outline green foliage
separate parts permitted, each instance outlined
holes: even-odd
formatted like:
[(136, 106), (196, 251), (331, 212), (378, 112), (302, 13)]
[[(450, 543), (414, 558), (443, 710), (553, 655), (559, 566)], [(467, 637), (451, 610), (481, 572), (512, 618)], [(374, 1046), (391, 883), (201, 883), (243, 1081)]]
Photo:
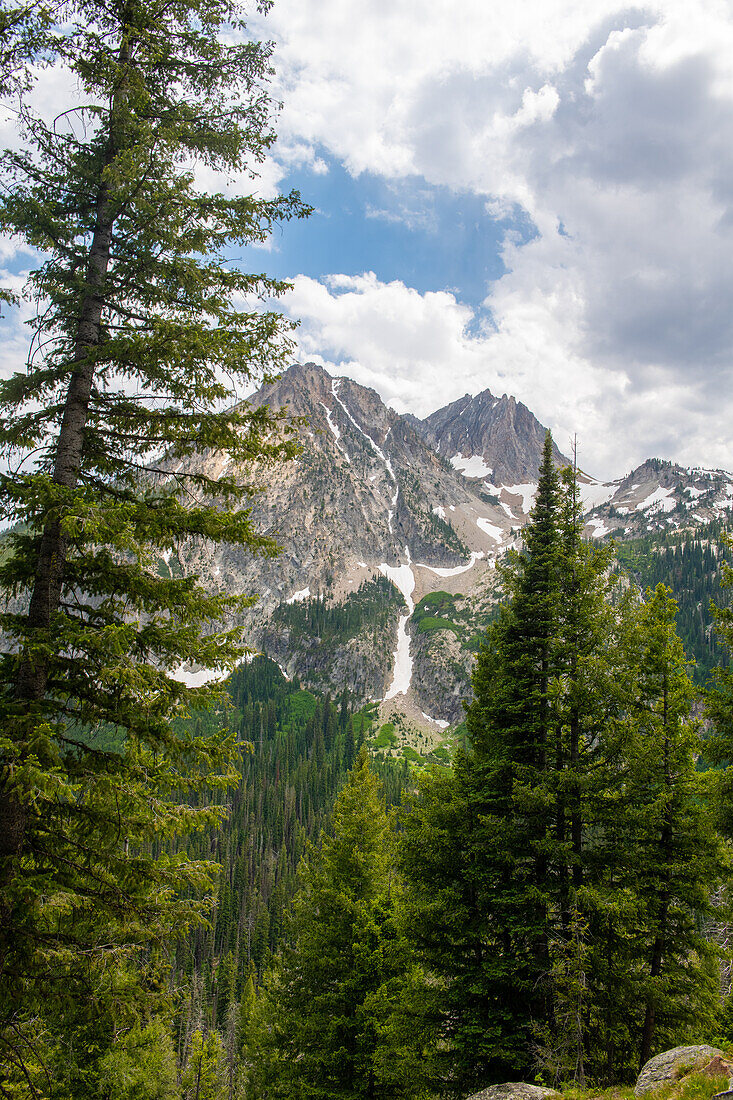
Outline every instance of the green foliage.
[(534, 1045), (536, 1060), (542, 1067), (542, 1077), (556, 1087), (566, 1080), (576, 1082), (579, 1088), (585, 1088), (585, 1054), (589, 1004), (592, 999), (589, 983), (591, 975), (589, 935), (589, 926), (577, 908), (572, 908), (567, 929), (550, 944), (550, 972), (548, 976), (554, 1010), (552, 1022), (547, 1021), (534, 1027)]
[(459, 627), (455, 624), (441, 618), (426, 616), (419, 620), (418, 629), (418, 633), (428, 633), (437, 630), (451, 630), (460, 638), (462, 633)]
[(203, 1032), (198, 1028), (194, 1033), (187, 1064), (181, 1080), (182, 1100), (226, 1100), (228, 1093), (226, 1078), (225, 1060), (223, 1044), (218, 1034), (214, 1031)]
[(450, 762), (450, 752), (446, 745), (443, 743), (437, 746), (433, 749), (431, 754), (434, 759), (436, 759), (442, 763), (447, 764)]
[[(716, 670), (710, 688), (707, 693), (705, 713), (711, 725), (705, 744), (705, 757), (719, 769), (713, 780), (715, 784), (715, 811), (717, 826), (729, 840), (733, 835), (733, 670), (729, 664)], [(730, 593), (733, 588), (733, 567), (727, 560), (723, 563), (721, 581), (723, 590), (718, 606), (712, 604), (711, 611), (720, 645), (725, 647), (728, 658), (733, 654), (733, 610), (730, 599)], [(726, 551), (731, 549), (731, 536), (725, 535), (722, 540)]]
[[(230, 812), (226, 825), (189, 839), (187, 849), (191, 856), (214, 854), (222, 868), (213, 919), (209, 929), (196, 929), (176, 953), (176, 972), (188, 989), (179, 1022), (186, 1048), (194, 1025), (200, 1022), (224, 1032), (231, 1008), (244, 1004), (250, 983), (259, 979), (282, 940), (285, 916), (296, 888), (296, 871), (303, 856), (329, 822), (335, 799), (354, 760), (356, 749), (371, 727), (370, 717), (362, 711), (352, 714), (345, 695), (338, 702), (301, 690), (296, 683), (286, 680), (276, 663), (261, 655), (240, 667), (229, 680), (232, 706), (229, 719), (240, 741), (253, 747), (241, 757), (239, 782), (229, 796)], [(400, 762), (387, 760), (374, 763), (390, 806), (400, 801), (408, 777)], [(190, 722), (194, 726), (207, 715), (198, 715)]]
[[(75, 107), (48, 123), (20, 101), (21, 143), (1, 156), (0, 229), (40, 253), (25, 290), (38, 305), (27, 368), (0, 385), (1, 517), (10, 525), (0, 584), (12, 597), (0, 618), (3, 641), (0, 672), (0, 1042), (11, 1057), (26, 1057), (16, 1029), (29, 1018), (53, 1016), (57, 1034), (76, 1027), (89, 1038), (67, 1062), (72, 1094), (82, 1097), (119, 1025), (132, 1028), (147, 1001), (165, 996), (158, 951), (201, 925), (213, 902), (215, 869), (207, 851), (192, 859), (185, 838), (218, 825), (227, 811), (216, 792), (234, 780), (237, 748), (215, 688), (190, 690), (181, 682), (180, 667), (190, 661), (215, 670), (230, 670), (244, 652), (240, 630), (224, 628), (222, 621), (250, 601), (210, 594), (195, 576), (159, 575), (159, 560), (188, 540), (227, 541), (252, 554), (272, 554), (276, 545), (253, 527), (249, 499), (266, 466), (294, 452), (285, 417), (241, 402), (242, 393), (289, 361), (291, 324), (260, 304), (282, 293), (285, 284), (230, 266), (223, 250), (264, 242), (273, 226), (306, 212), (295, 194), (270, 200), (205, 193), (196, 188), (196, 167), (251, 176), (274, 138), (269, 126), (271, 48), (245, 36), (239, 7), (224, 0), (120, 0), (90, 3), (14, 6), (2, 12), (2, 91), (21, 91), (31, 80), (30, 59), (59, 60), (79, 89)], [(217, 479), (189, 460), (209, 449), (229, 453), (228, 471)], [(217, 717), (203, 734), (176, 723), (194, 707)]]
[(427, 773), (406, 816), (403, 851), (412, 931), (424, 961), (440, 982), (441, 1079), (450, 1095), (459, 1095), (492, 1081), (526, 1078), (538, 1069), (553, 1080), (628, 1079), (653, 1050), (704, 1035), (714, 1026), (717, 996), (713, 949), (700, 931), (727, 861), (706, 813), (706, 779), (695, 769), (700, 737), (689, 713), (694, 691), (674, 625), (676, 607), (663, 585), (641, 602), (634, 592), (612, 602), (608, 550), (583, 543), (580, 503), (573, 470), (558, 485), (548, 437), (533, 518), (524, 531), (524, 550), (508, 562), (502, 575), (507, 599), (478, 657), (467, 723), (472, 747), (456, 751), (452, 773)]
[(309, 719), (314, 717), (317, 706), (317, 702), (315, 696), (311, 693), (307, 691), (296, 691), (288, 696), (288, 721), (296, 723), (301, 723)]
[(392, 748), (396, 743), (396, 735), (394, 723), (386, 722), (380, 728), (375, 738), (371, 743), (371, 747), (376, 750), (387, 748)]
[(356, 636), (367, 628), (376, 630), (386, 627), (391, 620), (394, 610), (405, 606), (401, 594), (387, 578), (381, 577), (364, 581), (356, 592), (349, 594), (343, 604), (329, 606), (326, 597), (322, 596), (289, 604), (283, 603), (275, 611), (273, 620), (290, 629), (290, 646), (296, 646), (301, 638), (317, 638), (321, 646), (336, 640), (342, 643)]
[(421, 979), (400, 926), (399, 885), (393, 875), (393, 838), (376, 780), (369, 767), (364, 748), (336, 803), (331, 831), (323, 835), (320, 850), (312, 851), (300, 871), (300, 888), (293, 905), (286, 946), (266, 980), (258, 1005), (248, 1056), (250, 1067), (249, 1095), (253, 1097), (308, 1097), (317, 1098), (418, 1097), (424, 1095), (426, 1027), (421, 1011)]
[(476, 651), (483, 642), (485, 630), (496, 617), (496, 609), (478, 613), (461, 593), (453, 594), (441, 590), (425, 594), (417, 604), (412, 616), (412, 621), (420, 634), (428, 634), (442, 630), (451, 630), (461, 640), (463, 648)]
[(177, 1083), (176, 1060), (171, 1037), (162, 1020), (157, 1020), (145, 1026), (135, 1025), (131, 1030), (118, 1037), (99, 1063), (99, 1094), (101, 1098), (112, 1100), (177, 1100), (180, 1095)]
[(421, 598), (414, 611), (418, 616), (427, 615), (438, 615), (449, 618), (453, 617), (457, 614), (456, 602), (464, 598), (460, 593), (452, 594), (439, 590), (427, 594)]
[[(0, 12), (0, 96), (6, 97), (26, 91), (32, 84), (31, 64), (41, 65), (54, 55), (53, 10), (50, 6), (7, 3)], [(0, 290), (0, 302), (17, 300), (9, 291)]]
[(694, 675), (697, 684), (707, 683), (713, 669), (728, 662), (726, 646), (719, 641), (715, 630), (711, 600), (726, 607), (729, 601), (727, 589), (720, 591), (726, 552), (723, 523), (714, 521), (689, 531), (668, 531), (650, 534), (642, 538), (620, 541), (616, 547), (618, 562), (642, 588), (655, 588), (660, 582), (669, 585), (678, 604), (677, 627), (686, 651), (695, 662)]
[(644, 857), (630, 878), (629, 887), (645, 902), (636, 955), (643, 953), (644, 961), (638, 985), (646, 1005), (639, 1060), (643, 1063), (654, 1051), (656, 1027), (673, 1037), (689, 1028), (708, 1035), (714, 1027), (718, 997), (713, 949), (700, 931), (701, 915), (711, 912), (710, 895), (725, 868), (726, 857), (705, 811), (706, 777), (696, 771), (696, 758), (701, 746), (697, 726), (688, 718), (694, 693), (681, 643), (675, 629), (676, 605), (667, 589), (660, 584), (639, 610), (629, 657), (638, 674), (635, 685), (636, 713), (625, 752), (629, 759), (629, 809), (626, 816), (627, 846), (637, 845)]

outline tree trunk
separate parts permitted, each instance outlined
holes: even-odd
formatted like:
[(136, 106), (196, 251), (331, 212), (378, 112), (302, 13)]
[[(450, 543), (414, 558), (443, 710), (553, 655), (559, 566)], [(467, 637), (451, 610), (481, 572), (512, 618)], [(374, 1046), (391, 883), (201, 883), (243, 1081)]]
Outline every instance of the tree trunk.
[[(639, 1066), (640, 1070), (651, 1055), (655, 1031), (656, 1013), (653, 1000), (649, 999), (647, 1001), (642, 1037)], [(663, 933), (666, 922), (666, 913), (667, 907), (665, 903), (660, 922), (660, 933), (655, 937), (650, 968), (650, 977), (654, 979), (660, 975), (663, 961), (663, 950), (664, 944)]]
[[(670, 897), (669, 865), (671, 858), (672, 828), (671, 808), (668, 804), (665, 820), (660, 839), (660, 851), (664, 867), (664, 891), (661, 898), (658, 924), (652, 951), (650, 970), (650, 978), (653, 980), (661, 974), (663, 962)], [(655, 1008), (652, 998), (648, 998), (646, 1008), (641, 1047), (640, 1069), (650, 1057), (655, 1033)], [(668, 729), (668, 687), (666, 674), (663, 686), (663, 727), (665, 731), (664, 750), (664, 770), (665, 788), (670, 789), (672, 781), (670, 770), (670, 747)]]
[[(572, 873), (573, 885), (576, 891), (582, 886), (583, 880), (582, 853), (582, 812), (580, 784), (578, 778), (578, 774), (580, 763), (580, 719), (577, 707), (573, 707), (570, 723), (570, 767), (573, 776), (571, 790), (571, 838), (573, 857), (573, 869)], [(573, 672), (577, 676), (577, 668)]]
[[(105, 170), (120, 152), (119, 120), (126, 110), (127, 80), (124, 75), (115, 92), (110, 115), (109, 136), (96, 196), (96, 219), (85, 272), (86, 289), (80, 305), (70, 369), (71, 374), (56, 445), (52, 478), (56, 484), (66, 489), (74, 489), (78, 483), (82, 463), (85, 431), (94, 376), (93, 352), (100, 342), (106, 278), (110, 260), (113, 229), (117, 212), (110, 198)], [(29, 634), (48, 638), (53, 619), (60, 606), (68, 544), (60, 515), (56, 511), (45, 523), (41, 533), (37, 562), (26, 621)], [(0, 786), (0, 885), (12, 875), (12, 861), (23, 851), (28, 823), (28, 811), (11, 790), (12, 770), (6, 765)], [(19, 732), (34, 725), (38, 708), (46, 694), (50, 663), (46, 656), (26, 650), (21, 657), (14, 693), (19, 709)], [(123, 75), (132, 58), (126, 27), (122, 27), (118, 62)]]

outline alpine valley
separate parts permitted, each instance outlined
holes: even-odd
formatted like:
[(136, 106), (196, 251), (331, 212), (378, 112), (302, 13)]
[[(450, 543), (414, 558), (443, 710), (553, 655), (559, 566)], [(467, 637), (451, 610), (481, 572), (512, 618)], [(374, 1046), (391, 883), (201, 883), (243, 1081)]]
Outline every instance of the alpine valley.
[[(396, 728), (395, 748), (402, 739), (428, 751), (439, 745), (446, 727), (461, 722), (474, 657), (497, 603), (497, 561), (518, 541), (532, 505), (545, 430), (529, 409), (509, 395), (468, 394), (423, 419), (396, 413), (372, 390), (309, 363), (292, 367), (249, 399), (254, 404), (286, 409), (299, 436), (300, 454), (290, 462), (243, 472), (262, 488), (254, 500), (253, 518), (259, 530), (275, 536), (282, 549), (278, 557), (261, 560), (230, 546), (181, 549), (164, 564), (171, 572), (196, 573), (222, 591), (256, 593), (258, 599), (244, 619), (251, 644), (277, 661), (286, 675), (317, 691), (337, 693), (347, 689), (356, 702), (378, 701), (382, 720)], [(720, 553), (714, 538), (733, 506), (733, 476), (726, 471), (684, 467), (654, 458), (617, 480), (603, 483), (583, 471), (579, 475), (588, 539), (616, 538), (625, 549), (622, 559), (647, 584), (648, 561), (666, 547), (678, 560), (688, 546), (713, 547), (708, 580), (716, 574)], [(693, 594), (693, 614), (702, 646), (712, 646), (707, 603)], [(209, 451), (198, 459), (210, 476), (219, 477), (227, 460)], [(207, 672), (193, 668), (186, 674), (194, 683)], [(558, 466), (571, 461), (555, 449)]]

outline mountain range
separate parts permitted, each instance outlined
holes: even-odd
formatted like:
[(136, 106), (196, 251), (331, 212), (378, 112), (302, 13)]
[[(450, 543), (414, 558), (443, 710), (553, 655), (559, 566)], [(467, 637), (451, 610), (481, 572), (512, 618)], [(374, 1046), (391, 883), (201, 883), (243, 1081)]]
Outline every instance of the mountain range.
[[(496, 560), (516, 543), (532, 505), (545, 430), (531, 411), (514, 397), (483, 392), (462, 397), (424, 419), (396, 413), (373, 390), (309, 364), (297, 364), (253, 396), (250, 403), (285, 409), (296, 421), (301, 453), (292, 461), (246, 472), (262, 487), (252, 509), (257, 528), (276, 537), (283, 550), (278, 558), (258, 560), (231, 546), (182, 548), (168, 569), (197, 572), (212, 585), (232, 592), (252, 592), (260, 598), (245, 618), (250, 640), (308, 686), (334, 692), (347, 688), (359, 701), (379, 700), (386, 716), (405, 716), (429, 739), (438, 737), (446, 724), (460, 721), (475, 652), (496, 605)], [(725, 515), (733, 503), (733, 476), (726, 471), (689, 468), (652, 458), (619, 480), (601, 482), (583, 471), (579, 475), (588, 538), (624, 538), (705, 523)], [(214, 478), (224, 470), (226, 457), (208, 452), (196, 459)], [(570, 461), (555, 448), (558, 466)]]

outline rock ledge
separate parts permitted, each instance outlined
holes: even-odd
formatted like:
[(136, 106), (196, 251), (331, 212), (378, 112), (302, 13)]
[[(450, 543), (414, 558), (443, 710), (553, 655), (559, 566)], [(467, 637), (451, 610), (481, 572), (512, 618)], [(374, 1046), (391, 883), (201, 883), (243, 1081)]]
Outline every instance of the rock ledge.
[(548, 1100), (559, 1095), (555, 1090), (522, 1082), (510, 1082), (491, 1086), (471, 1096), (466, 1100)]
[(714, 1058), (723, 1055), (722, 1051), (709, 1045), (700, 1045), (696, 1046), (680, 1046), (659, 1054), (649, 1060), (642, 1068), (635, 1086), (635, 1096), (641, 1096), (664, 1082), (675, 1079), (692, 1070), (702, 1068)]

